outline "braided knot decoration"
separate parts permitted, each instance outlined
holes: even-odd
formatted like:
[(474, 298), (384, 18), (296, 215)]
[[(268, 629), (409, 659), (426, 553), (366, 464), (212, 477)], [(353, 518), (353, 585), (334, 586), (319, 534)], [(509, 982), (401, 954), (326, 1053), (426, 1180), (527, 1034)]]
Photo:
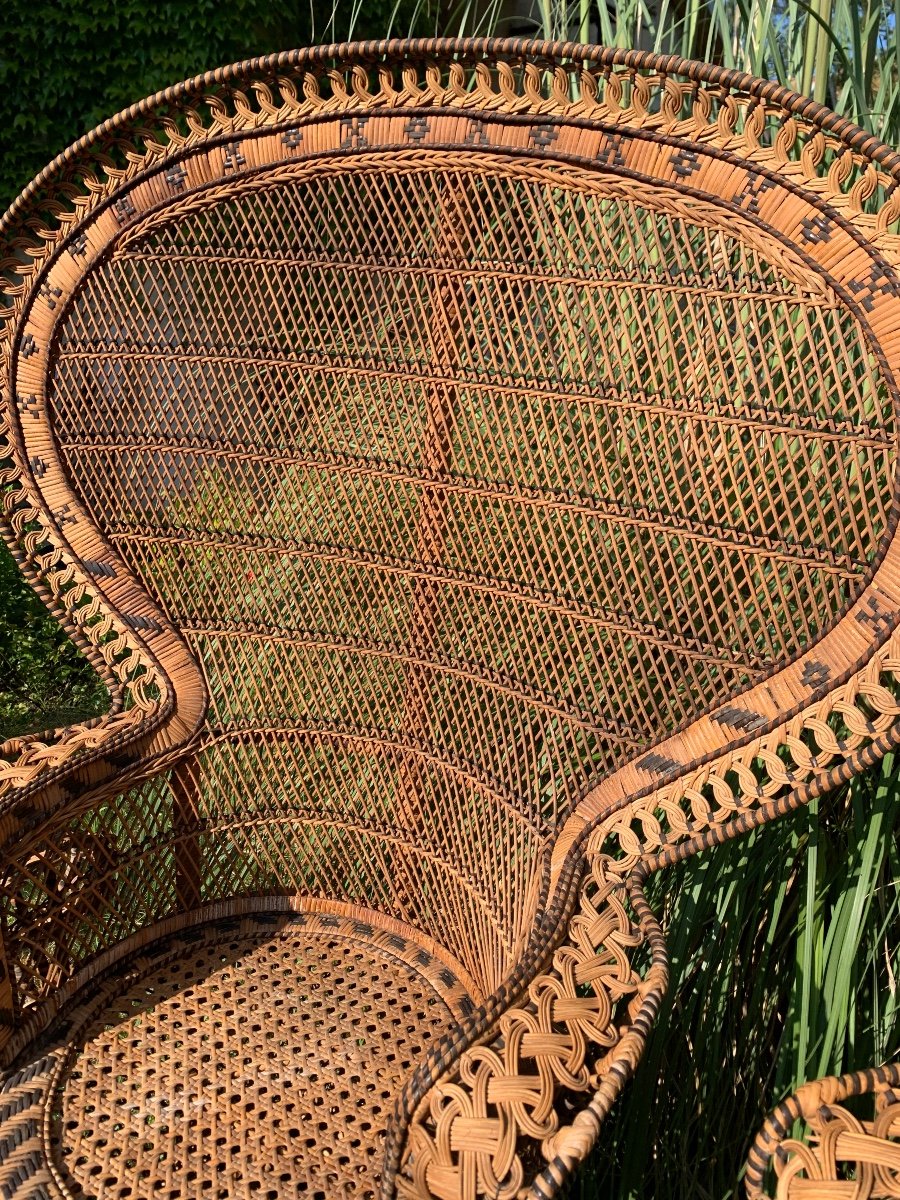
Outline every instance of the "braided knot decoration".
[[(396, 1182), (400, 1197), (438, 1196), (442, 1200), (488, 1195), (507, 1200), (517, 1196), (542, 1159), (550, 1164), (580, 1161), (592, 1146), (603, 1115), (603, 1085), (613, 1074), (619, 1083), (639, 1057), (645, 1036), (667, 985), (667, 960), (661, 933), (642, 896), (639, 876), (622, 877), (613, 858), (597, 853), (581, 886), (578, 911), (570, 922), (568, 940), (554, 952), (552, 970), (532, 981), (526, 1002), (502, 1015), (494, 1042), (467, 1050), (459, 1064), (458, 1077), (436, 1086), (411, 1130), (406, 1172)], [(567, 1122), (567, 1095), (585, 1092), (600, 1089), (594, 1104)], [(540, 1154), (523, 1152), (523, 1138), (540, 1145)]]
[[(900, 1063), (885, 1067), (836, 1077), (828, 1077), (803, 1086), (774, 1111), (756, 1139), (747, 1165), (746, 1186), (748, 1200), (759, 1200), (765, 1194), (764, 1181), (768, 1168), (773, 1167), (776, 1200), (798, 1200), (811, 1196), (832, 1197), (850, 1200), (896, 1200), (900, 1195)], [(848, 1101), (855, 1104), (857, 1096), (868, 1100), (869, 1118), (860, 1117), (846, 1107)], [(791, 1133), (805, 1125), (808, 1130), (808, 1140)]]

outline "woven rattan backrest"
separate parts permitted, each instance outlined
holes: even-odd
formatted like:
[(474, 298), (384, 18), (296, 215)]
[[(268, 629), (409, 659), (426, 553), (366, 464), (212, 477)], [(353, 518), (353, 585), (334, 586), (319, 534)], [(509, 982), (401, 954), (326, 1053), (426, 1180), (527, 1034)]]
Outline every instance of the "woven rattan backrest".
[[(624, 99), (620, 74), (457, 50), (463, 66), (407, 50), (379, 74), (351, 52), (333, 76), (310, 64), (239, 71), (202, 114), (192, 100), (166, 117), (169, 152), (121, 159), (133, 183), (111, 183), (64, 228), (16, 336), (18, 428), (34, 486), (59, 525), (85, 523), (81, 564), (139, 637), (170, 636), (184, 694), (205, 684), (209, 705), (191, 759), (166, 785), (200, 821), (199, 851), (217, 845), (219, 869), (203, 896), (291, 888), (361, 902), (416, 922), (452, 950), (486, 989), (503, 977), (534, 916), (542, 848), (594, 780), (789, 660), (815, 640), (861, 590), (888, 529), (895, 447), (893, 378), (866, 320), (887, 289), (875, 264), (845, 286), (833, 264), (855, 246), (790, 191), (790, 167), (779, 177), (765, 106), (721, 107), (735, 147), (715, 154), (701, 138), (711, 93), (659, 79), (655, 110), (633, 74)], [(152, 804), (143, 785), (132, 794), (136, 812)]]
[[(860, 322), (804, 260), (733, 213), (683, 209), (672, 196), (597, 169), (538, 166), (530, 134), (514, 157), (495, 158), (469, 149), (352, 155), (340, 119), (330, 129), (334, 142), (295, 165), (216, 184), (134, 226), (88, 276), (60, 325), (49, 403), (66, 470), (92, 517), (205, 662), (215, 725), (305, 714), (391, 726), (406, 705), (412, 677), (426, 673), (423, 720), (459, 732), (458, 750), (474, 746), (479, 713), (491, 742), (536, 723), (585, 744), (608, 765), (793, 654), (855, 595), (885, 530), (893, 451), (891, 393)], [(531, 790), (535, 777), (531, 762), (513, 790)]]

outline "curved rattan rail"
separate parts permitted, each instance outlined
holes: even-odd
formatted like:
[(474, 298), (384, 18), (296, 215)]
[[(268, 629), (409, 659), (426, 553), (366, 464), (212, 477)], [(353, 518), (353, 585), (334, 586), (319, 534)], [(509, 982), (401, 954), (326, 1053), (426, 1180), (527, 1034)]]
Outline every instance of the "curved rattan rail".
[[(641, 892), (647, 874), (786, 812), (861, 770), (900, 742), (896, 452), (900, 394), (900, 156), (832, 113), (769, 82), (669, 57), (520, 41), (414, 41), (325, 47), (238, 64), (164, 91), (107, 122), (53, 161), (3, 218), (4, 532), (25, 574), (109, 683), (112, 708), (100, 720), (6, 743), (0, 769), (2, 884), (0, 1179), (7, 1195), (393, 1195), (463, 1200), (552, 1195), (587, 1154), (640, 1054), (666, 986), (666, 941)], [(789, 1141), (776, 1155), (780, 1194), (852, 1184), (854, 1196), (896, 1194), (895, 1100), (880, 1073), (881, 1115), (869, 1126), (803, 1105), (846, 1095), (847, 1080), (786, 1103), (763, 1130), (747, 1169), (751, 1195), (798, 1114), (822, 1140), (821, 1154)]]

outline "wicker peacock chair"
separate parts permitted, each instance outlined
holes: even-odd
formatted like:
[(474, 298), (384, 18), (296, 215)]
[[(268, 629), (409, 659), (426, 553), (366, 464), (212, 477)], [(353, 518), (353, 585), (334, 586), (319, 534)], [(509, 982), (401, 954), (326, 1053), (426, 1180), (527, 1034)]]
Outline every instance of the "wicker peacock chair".
[[(863, 768), (900, 740), (900, 575), (895, 477), (900, 399), (900, 156), (816, 104), (749, 77), (680, 60), (569, 45), (465, 40), (335, 46), (244, 63), (165, 91), (111, 120), (53, 161), (3, 219), (6, 533), (27, 577), (110, 685), (111, 712), (94, 722), (7, 742), (0, 770), (1, 1197), (439, 1197), (549, 1197), (584, 1157), (640, 1053), (666, 985), (665, 938), (642, 896), (646, 875), (792, 809)], [(896, 1070), (813, 1084), (771, 1117), (750, 1156), (749, 1192), (757, 1194), (776, 1145), (782, 1195), (898, 1195)], [(876, 1092), (878, 1115), (867, 1123), (839, 1105), (857, 1091)], [(813, 1147), (787, 1140), (799, 1112), (821, 1131)]]

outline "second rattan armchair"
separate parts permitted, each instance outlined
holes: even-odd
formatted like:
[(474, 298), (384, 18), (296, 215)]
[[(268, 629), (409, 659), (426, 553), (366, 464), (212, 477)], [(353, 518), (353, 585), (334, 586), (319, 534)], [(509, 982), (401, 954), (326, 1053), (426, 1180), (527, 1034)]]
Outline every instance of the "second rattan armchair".
[[(0, 1193), (5, 1198), (291, 1197), (548, 1198), (590, 1151), (607, 1112), (637, 1062), (666, 986), (666, 940), (641, 891), (648, 874), (773, 818), (862, 769), (900, 740), (896, 462), (900, 344), (900, 157), (817, 105), (747, 76), (668, 58), (525, 42), (423, 41), (330, 47), (241, 64), (163, 92), (112, 120), (59, 157), (21, 196), (2, 222), (5, 530), (26, 575), (110, 684), (111, 711), (99, 721), (6, 743), (0, 769)], [(754, 1146), (746, 1179), (756, 1195), (776, 1145), (782, 1195), (896, 1195), (897, 1071), (884, 1069), (818, 1085), (775, 1113)], [(877, 1093), (879, 1116), (865, 1124), (837, 1104), (861, 1089)], [(786, 1140), (798, 1113), (811, 1116), (825, 1150)]]

